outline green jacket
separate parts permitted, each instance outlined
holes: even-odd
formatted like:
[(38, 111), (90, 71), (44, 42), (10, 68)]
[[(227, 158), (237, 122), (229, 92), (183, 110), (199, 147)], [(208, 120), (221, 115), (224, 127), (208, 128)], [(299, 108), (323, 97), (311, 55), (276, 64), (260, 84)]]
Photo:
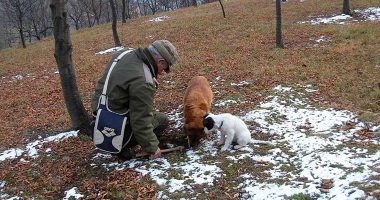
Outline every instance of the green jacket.
[[(108, 101), (108, 108), (113, 111), (119, 113), (126, 113), (129, 108), (130, 123), (133, 133), (137, 141), (147, 153), (153, 153), (157, 150), (159, 142), (156, 136), (153, 132), (153, 111), (154, 95), (156, 90), (154, 78), (157, 76), (157, 66), (148, 50), (142, 48), (138, 48), (125, 55), (118, 61), (110, 75), (107, 91)], [(108, 63), (107, 67), (103, 75), (97, 84), (94, 95), (92, 99), (92, 110), (96, 111), (97, 109), (99, 98), (102, 92), (105, 80), (109, 69), (113, 61), (121, 52), (114, 56), (112, 60)]]

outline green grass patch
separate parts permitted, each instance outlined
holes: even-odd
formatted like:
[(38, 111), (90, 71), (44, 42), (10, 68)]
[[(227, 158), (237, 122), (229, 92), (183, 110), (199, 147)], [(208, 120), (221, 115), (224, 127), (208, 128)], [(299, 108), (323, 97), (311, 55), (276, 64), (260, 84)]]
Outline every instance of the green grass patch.
[(309, 194), (299, 193), (297, 194), (295, 194), (289, 197), (290, 200), (312, 200), (311, 196)]
[(288, 146), (290, 144), (286, 141), (279, 143), (275, 146), (278, 148), (280, 148), (283, 153), (289, 155), (289, 157), (293, 157), (297, 155), (297, 153), (292, 151), (291, 150)]
[(237, 173), (240, 168), (241, 167), (239, 163), (234, 163), (224, 162), (226, 163), (222, 164), (221, 168), (228, 179), (229, 178), (236, 177)]
[(373, 34), (373, 30), (369, 28), (363, 28), (359, 29), (348, 30), (343, 34), (345, 35), (343, 35), (345, 39), (355, 39), (368, 35)]
[(294, 172), (298, 169), (294, 166), (296, 165), (290, 164), (282, 164), (280, 168), (281, 171), (286, 172)]
[(366, 112), (362, 113), (358, 116), (358, 118), (359, 120), (365, 122), (377, 122), (377, 121), (379, 117), (374, 113)]
[(337, 150), (342, 150), (347, 147), (348, 148), (352, 149), (356, 148), (363, 149), (367, 149), (367, 154), (371, 155), (375, 154), (380, 150), (380, 146), (378, 145), (373, 144), (355, 143), (344, 143), (346, 144), (341, 144), (337, 145)]

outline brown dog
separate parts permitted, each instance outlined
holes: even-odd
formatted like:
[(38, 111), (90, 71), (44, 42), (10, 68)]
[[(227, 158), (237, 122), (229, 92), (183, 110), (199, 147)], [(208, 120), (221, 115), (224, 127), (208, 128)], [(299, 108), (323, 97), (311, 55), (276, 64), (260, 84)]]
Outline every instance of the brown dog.
[(206, 136), (204, 132), (203, 118), (206, 113), (210, 112), (211, 105), (213, 97), (212, 91), (208, 81), (205, 77), (201, 76), (196, 76), (189, 81), (187, 89), (185, 93), (184, 100), (184, 115), (185, 121), (184, 130), (188, 137), (188, 141), (190, 146), (195, 146), (199, 144), (200, 140)]

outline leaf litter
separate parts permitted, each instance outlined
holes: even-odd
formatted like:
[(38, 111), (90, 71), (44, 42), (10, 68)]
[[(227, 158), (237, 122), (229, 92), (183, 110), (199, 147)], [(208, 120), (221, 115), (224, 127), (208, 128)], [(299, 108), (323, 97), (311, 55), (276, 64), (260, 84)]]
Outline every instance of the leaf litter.
[[(314, 198), (330, 199), (341, 198), (349, 199), (371, 197), (371, 193), (365, 192), (362, 187), (379, 184), (379, 180), (370, 179), (380, 175), (376, 166), (380, 165), (379, 138), (371, 134), (380, 130), (380, 126), (370, 123), (359, 122), (355, 113), (344, 110), (338, 110), (313, 106), (307, 95), (316, 91), (312, 86), (304, 86), (286, 87), (280, 85), (272, 89), (271, 95), (267, 96), (265, 101), (255, 106), (253, 110), (243, 111), (241, 117), (253, 130), (253, 139), (258, 135), (266, 135), (269, 140), (271, 148), (263, 153), (260, 149), (262, 144), (252, 144), (240, 150), (231, 150), (225, 154), (220, 152), (215, 143), (220, 134), (212, 135), (197, 148), (188, 150), (183, 154), (175, 154), (152, 161), (140, 160), (118, 161), (114, 162), (109, 155), (99, 153), (91, 160), (103, 159), (107, 161), (100, 166), (110, 171), (114, 170), (121, 171), (127, 168), (139, 172), (143, 176), (148, 176), (159, 185), (158, 192), (160, 199), (173, 199), (173, 193), (179, 193), (188, 198), (196, 198), (203, 194), (212, 193), (218, 182), (227, 177), (230, 172), (226, 172), (223, 163), (227, 163), (227, 169), (232, 165), (237, 167), (239, 171), (244, 171), (238, 176), (234, 177), (236, 184), (233, 189), (233, 197), (244, 199), (282, 199), (298, 193), (304, 193)], [(34, 158), (38, 156), (38, 149), (46, 142), (53, 141), (57, 142), (67, 137), (76, 136), (76, 132), (67, 132), (29, 143), (22, 149), (12, 149), (4, 151), (0, 155), (1, 161), (23, 157), (29, 157)], [(174, 127), (179, 128), (183, 120), (181, 106), (169, 114), (172, 121), (176, 121)], [(270, 166), (265, 170), (252, 172), (244, 169), (247, 163), (253, 166), (264, 164)], [(323, 180), (331, 180), (331, 188), (325, 189), (321, 186)], [(258, 178), (256, 173), (267, 175), (264, 179)], [(364, 133), (372, 137), (355, 137)], [(284, 170), (285, 166), (293, 166), (292, 170)], [(6, 187), (6, 181), (1, 181), (2, 188)], [(94, 162), (90, 166), (99, 167)], [(367, 145), (353, 145), (351, 144), (369, 144)], [(246, 164), (239, 165), (240, 161)], [(357, 183), (362, 183), (359, 188)], [(277, 184), (279, 181), (285, 184)], [(67, 193), (74, 191), (70, 189)]]

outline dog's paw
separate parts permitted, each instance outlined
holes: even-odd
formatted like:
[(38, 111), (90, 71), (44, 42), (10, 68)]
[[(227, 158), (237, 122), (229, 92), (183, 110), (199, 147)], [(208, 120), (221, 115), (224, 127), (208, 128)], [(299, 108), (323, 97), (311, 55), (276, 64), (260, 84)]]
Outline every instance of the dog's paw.
[(221, 150), (221, 152), (223, 152), (227, 150), (227, 147), (222, 147)]
[(236, 150), (243, 148), (245, 146), (243, 145), (236, 145), (232, 148)]

